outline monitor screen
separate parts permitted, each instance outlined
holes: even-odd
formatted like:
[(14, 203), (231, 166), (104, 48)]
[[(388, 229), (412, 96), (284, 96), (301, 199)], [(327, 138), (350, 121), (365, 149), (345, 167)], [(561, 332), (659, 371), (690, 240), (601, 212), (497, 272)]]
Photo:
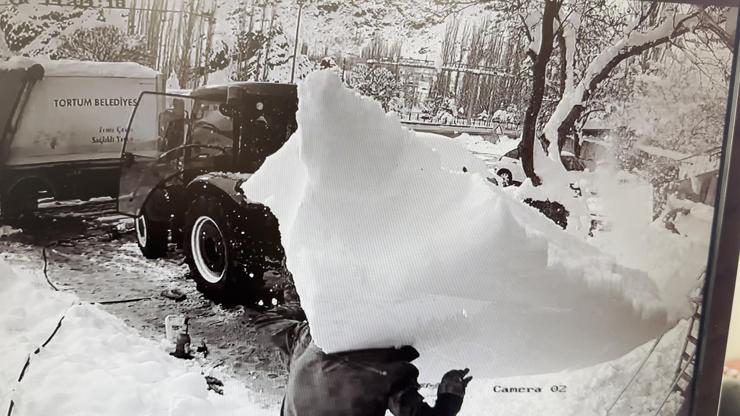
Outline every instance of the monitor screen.
[(9, 415), (76, 414), (455, 415), (708, 415), (717, 413), (738, 256), (737, 196), (730, 191), (738, 179), (736, 133), (738, 3), (730, 1), (688, 2), (521, 0), (398, 0), (328, 1), (195, 0), (184, 2), (149, 0), (82, 1), (0, 0), (0, 141), (0, 343), (0, 408)]

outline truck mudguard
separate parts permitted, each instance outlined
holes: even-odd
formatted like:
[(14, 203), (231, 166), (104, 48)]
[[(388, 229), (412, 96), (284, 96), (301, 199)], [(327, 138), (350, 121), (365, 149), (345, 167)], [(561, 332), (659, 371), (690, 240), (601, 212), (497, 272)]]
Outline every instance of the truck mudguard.
[(204, 174), (197, 177), (189, 183), (186, 194), (192, 201), (203, 195), (218, 196), (227, 208), (227, 215), (231, 216), (236, 235), (244, 235), (245, 239), (232, 242), (234, 248), (242, 253), (240, 257), (245, 259), (252, 258), (264, 264), (265, 268), (277, 270), (284, 258), (284, 250), (281, 243), (278, 220), (267, 206), (250, 200), (241, 192), (241, 184), (249, 178), (252, 174), (230, 173), (219, 173)]

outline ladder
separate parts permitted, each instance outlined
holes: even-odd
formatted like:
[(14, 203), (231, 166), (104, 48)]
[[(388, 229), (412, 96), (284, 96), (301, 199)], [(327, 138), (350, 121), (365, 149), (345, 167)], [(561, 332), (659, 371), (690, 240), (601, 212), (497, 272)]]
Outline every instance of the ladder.
[[(688, 402), (686, 398), (691, 389), (698, 344), (698, 338), (699, 326), (697, 322), (701, 323), (701, 313), (702, 301), (701, 288), (697, 289), (698, 295), (689, 299), (693, 307), (693, 313), (689, 320), (688, 327), (681, 352), (678, 365), (670, 388), (657, 410), (652, 414), (656, 416), (660, 415), (663, 408), (670, 398), (675, 392), (679, 392), (684, 399), (683, 408)], [(652, 347), (625, 387), (621, 391), (610, 407), (605, 411), (608, 416), (611, 411), (637, 377), (661, 340), (664, 335), (660, 335), (656, 340)], [(701, 280), (704, 276), (704, 271), (698, 276), (697, 280)]]
[(685, 398), (690, 391), (691, 384), (693, 377), (698, 341), (699, 324), (701, 321), (701, 313), (702, 297), (698, 296), (691, 299), (693, 306), (694, 312), (689, 321), (689, 325), (683, 345), (682, 352), (675, 373), (676, 381), (671, 392), (678, 392)]
[(691, 392), (698, 342), (699, 325), (696, 323), (701, 321), (701, 316), (702, 296), (699, 295), (690, 299), (694, 309), (694, 313), (689, 320), (689, 324), (678, 365), (676, 369), (674, 379), (670, 389), (654, 415), (656, 416), (660, 415), (663, 408), (673, 394), (678, 392), (684, 400), (679, 411), (678, 415), (688, 414), (687, 406), (689, 402), (687, 399)]

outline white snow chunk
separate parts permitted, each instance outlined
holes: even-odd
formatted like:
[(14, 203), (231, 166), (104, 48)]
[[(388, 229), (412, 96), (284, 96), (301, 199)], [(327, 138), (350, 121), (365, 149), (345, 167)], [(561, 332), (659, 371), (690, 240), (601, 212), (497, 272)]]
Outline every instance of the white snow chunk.
[(385, 114), (379, 104), (344, 87), (332, 71), (316, 71), (299, 84), (298, 131), (242, 186), (247, 197), (268, 205), (279, 220), (282, 243), (316, 344), (327, 353), (366, 348), (412, 345), (422, 353), (418, 362), (422, 380), (436, 380), (447, 369), (469, 367), (480, 377), (499, 377), (545, 373), (583, 367), (617, 358), (667, 330), (673, 324), (653, 282), (642, 272), (626, 269), (594, 247), (564, 232), (535, 210), (501, 191), (475, 172), (462, 172), (445, 165), (442, 147), (432, 148), (425, 138), (402, 127), (397, 117)]

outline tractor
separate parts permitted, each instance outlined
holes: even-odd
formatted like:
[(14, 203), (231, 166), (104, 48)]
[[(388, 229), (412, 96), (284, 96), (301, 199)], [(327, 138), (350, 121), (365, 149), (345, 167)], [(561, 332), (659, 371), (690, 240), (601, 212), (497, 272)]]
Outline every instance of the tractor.
[(182, 250), (198, 290), (213, 300), (260, 304), (280, 302), (285, 279), (284, 266), (285, 253), (281, 244), (277, 219), (265, 205), (248, 200), (240, 186), (261, 166), (265, 159), (279, 149), (296, 129), (297, 91), (294, 84), (236, 82), (227, 85), (199, 87), (186, 95), (148, 92), (141, 93), (130, 119), (121, 155), (118, 203), (118, 212), (134, 218), (136, 241), (143, 255), (150, 260), (165, 257), (173, 244)]

